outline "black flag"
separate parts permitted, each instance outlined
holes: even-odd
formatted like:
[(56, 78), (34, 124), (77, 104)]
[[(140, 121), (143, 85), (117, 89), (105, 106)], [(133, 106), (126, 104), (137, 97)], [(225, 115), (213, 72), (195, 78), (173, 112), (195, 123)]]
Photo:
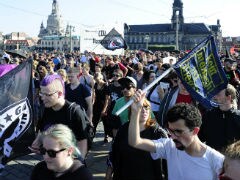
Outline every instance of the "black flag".
[(115, 51), (113, 50), (124, 48), (125, 50), (127, 49), (127, 45), (125, 41), (121, 35), (121, 34), (116, 31), (114, 27), (103, 39), (100, 43), (101, 43), (102, 46), (108, 50), (110, 50)]
[(29, 153), (28, 148), (31, 144), (35, 137), (34, 132), (34, 125), (32, 115), (32, 68), (32, 64), (31, 60), (27, 60), (29, 61), (24, 62), (5, 74), (0, 78), (0, 169), (3, 168), (6, 163), (15, 158), (22, 155)]

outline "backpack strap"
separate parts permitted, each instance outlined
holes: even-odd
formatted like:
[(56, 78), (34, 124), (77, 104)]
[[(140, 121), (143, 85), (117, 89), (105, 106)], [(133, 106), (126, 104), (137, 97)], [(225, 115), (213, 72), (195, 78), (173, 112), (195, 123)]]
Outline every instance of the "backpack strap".
[(155, 104), (160, 105), (160, 103), (158, 102), (152, 101), (150, 98), (151, 95), (155, 89), (159, 84), (160, 83), (158, 83), (154, 85), (150, 90), (147, 96), (148, 101), (149, 101)]
[[(75, 113), (76, 109), (78, 106), (75, 102), (73, 102), (69, 105), (68, 110), (68, 118), (70, 119), (68, 119), (70, 123), (71, 126), (73, 126), (72, 115), (73, 114)], [(85, 160), (82, 156), (80, 151), (79, 150), (80, 153), (78, 157), (77, 158), (78, 160), (86, 166), (86, 164)]]
[(75, 111), (75, 108), (73, 108), (77, 106), (75, 106), (76, 104), (77, 103), (73, 102), (69, 105), (68, 110), (68, 114), (69, 120), (71, 124), (72, 127), (72, 115)]
[(91, 124), (84, 108), (83, 108), (79, 105), (74, 102), (73, 102), (69, 105), (68, 110), (68, 116), (70, 123), (69, 121), (69, 125), (72, 127), (73, 126), (72, 115), (76, 112), (77, 108), (80, 108), (81, 112), (81, 115), (83, 119), (82, 119), (86, 125), (87, 134), (88, 134), (87, 138), (88, 150), (90, 149), (92, 145), (93, 139), (95, 136), (94, 128)]

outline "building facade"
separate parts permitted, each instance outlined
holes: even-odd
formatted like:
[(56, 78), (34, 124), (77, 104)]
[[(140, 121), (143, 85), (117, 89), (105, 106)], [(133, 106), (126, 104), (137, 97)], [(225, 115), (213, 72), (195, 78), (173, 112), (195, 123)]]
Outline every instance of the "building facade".
[(39, 40), (38, 45), (36, 48), (40, 50), (56, 50), (65, 51), (69, 51), (76, 50), (74, 51), (80, 50), (80, 37), (78, 36), (71, 36), (73, 37), (65, 36), (61, 36), (54, 35), (50, 36), (45, 36)]
[(183, 13), (183, 4), (181, 0), (174, 0), (173, 4), (173, 8), (171, 20), (171, 23), (167, 24), (157, 24), (135, 25), (130, 25), (124, 24), (124, 38), (129, 47), (130, 50), (136, 50), (134, 49), (144, 48), (154, 50), (184, 50), (188, 50), (193, 48), (205, 38), (210, 35), (214, 36), (218, 48), (221, 50), (222, 46), (222, 34), (220, 22), (221, 21), (217, 20), (217, 24), (208, 26), (203, 23), (185, 23)]
[(27, 35), (26, 33), (22, 32), (13, 32), (9, 34), (7, 34), (4, 36), (3, 45), (3, 49), (8, 50), (16, 50), (20, 49), (27, 50), (31, 48), (32, 46), (36, 45), (37, 41)]

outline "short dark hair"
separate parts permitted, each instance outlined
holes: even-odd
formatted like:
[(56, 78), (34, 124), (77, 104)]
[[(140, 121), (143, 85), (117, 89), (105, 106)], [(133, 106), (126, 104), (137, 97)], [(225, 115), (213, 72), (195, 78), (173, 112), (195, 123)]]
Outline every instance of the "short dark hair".
[(149, 81), (150, 77), (150, 76), (153, 72), (155, 75), (155, 71), (151, 70), (146, 70), (148, 71), (145, 71), (143, 75), (143, 79), (146, 81)]
[(202, 123), (202, 119), (200, 111), (194, 106), (186, 103), (178, 103), (170, 109), (167, 113), (166, 117), (166, 121), (172, 123), (177, 121), (180, 120), (180, 119), (185, 121), (185, 124), (188, 128), (192, 130), (193, 129), (196, 127), (200, 127)]

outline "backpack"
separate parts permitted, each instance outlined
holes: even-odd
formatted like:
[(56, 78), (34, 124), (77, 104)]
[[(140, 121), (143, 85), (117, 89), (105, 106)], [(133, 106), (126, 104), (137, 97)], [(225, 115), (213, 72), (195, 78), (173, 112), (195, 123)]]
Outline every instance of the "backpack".
[(87, 135), (88, 133), (87, 137), (87, 140), (88, 150), (90, 150), (92, 146), (94, 135), (95, 137), (94, 128), (91, 124), (87, 115), (85, 109), (84, 109), (79, 105), (74, 102), (70, 104), (68, 108), (68, 115), (71, 126), (72, 124), (72, 116), (79, 107), (81, 111), (81, 113), (84, 117), (86, 123)]

